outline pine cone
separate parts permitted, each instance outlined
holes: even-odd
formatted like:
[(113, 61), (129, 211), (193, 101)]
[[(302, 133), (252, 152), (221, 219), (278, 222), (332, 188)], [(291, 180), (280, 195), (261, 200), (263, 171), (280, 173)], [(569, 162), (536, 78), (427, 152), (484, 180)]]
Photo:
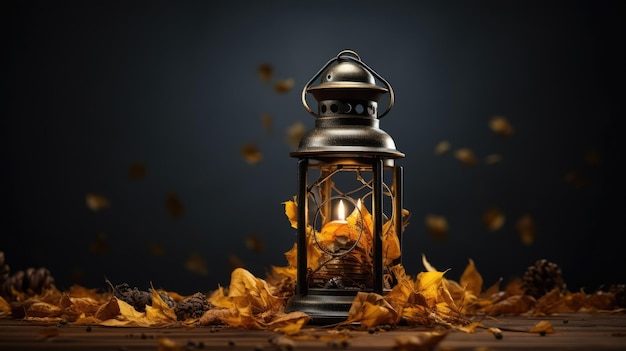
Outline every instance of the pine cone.
[(181, 301), (176, 305), (175, 309), (175, 313), (178, 321), (183, 321), (189, 318), (197, 318), (201, 317), (204, 313), (212, 307), (210, 303), (207, 300), (204, 294), (197, 292), (191, 296)]
[(3, 285), (5, 281), (7, 281), (9, 277), (10, 269), (9, 265), (5, 262), (4, 252), (0, 251), (0, 286), (2, 286)]
[(3, 252), (0, 252), (0, 295), (8, 300), (13, 300), (13, 291), (22, 292), (30, 296), (37, 294), (41, 294), (44, 290), (51, 288), (54, 284), (54, 279), (48, 269), (42, 267), (38, 268), (29, 268), (24, 271), (20, 270), (11, 275), (10, 274), (10, 267), (6, 264)]
[(522, 284), (521, 288), (525, 291), (525, 294), (532, 296), (537, 299), (556, 288), (563, 292), (566, 290), (566, 285), (563, 279), (561, 268), (555, 263), (551, 262), (546, 259), (543, 259), (536, 261), (534, 265), (528, 267), (522, 278)]

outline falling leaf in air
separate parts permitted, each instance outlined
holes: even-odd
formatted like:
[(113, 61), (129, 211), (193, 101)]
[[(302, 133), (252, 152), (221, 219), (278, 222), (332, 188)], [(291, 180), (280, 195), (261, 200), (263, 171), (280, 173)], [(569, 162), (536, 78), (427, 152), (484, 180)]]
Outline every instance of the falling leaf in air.
[(265, 131), (268, 135), (273, 133), (273, 120), (272, 115), (268, 113), (264, 113), (261, 117), (261, 122), (263, 126)]
[(491, 154), (487, 156), (484, 159), (485, 164), (491, 165), (502, 161), (502, 156), (499, 154)]
[(175, 192), (169, 192), (166, 198), (165, 203), (167, 212), (170, 216), (174, 218), (178, 218), (182, 216), (185, 211), (185, 206), (178, 196)]
[(245, 267), (245, 265), (241, 259), (237, 256), (234, 254), (229, 254), (228, 259), (229, 264), (231, 268), (232, 269), (241, 268)]
[(295, 80), (293, 78), (289, 78), (287, 79), (281, 80), (275, 83), (274, 87), (276, 92), (280, 94), (283, 94), (288, 92), (292, 89), (295, 84)]
[(525, 214), (518, 219), (515, 226), (519, 236), (523, 244), (527, 245), (531, 245), (534, 243), (536, 236), (536, 226), (535, 222), (533, 218), (530, 214)]
[(141, 162), (135, 161), (129, 167), (127, 173), (127, 175), (129, 179), (134, 181), (141, 180), (145, 178), (147, 174), (147, 170), (145, 165)]
[(590, 182), (589, 178), (579, 172), (575, 171), (569, 171), (565, 176), (565, 181), (573, 186), (574, 188), (579, 189), (587, 188), (590, 184)]
[(509, 137), (513, 134), (514, 130), (513, 126), (511, 124), (506, 117), (502, 116), (495, 116), (490, 119), (488, 124), (490, 129), (497, 134), (505, 137)]
[(259, 149), (257, 145), (253, 143), (250, 143), (243, 145), (240, 150), (242, 157), (250, 164), (255, 164), (261, 161), (262, 157), (262, 154)]
[(161, 244), (153, 241), (149, 243), (149, 251), (151, 255), (157, 257), (161, 257), (165, 255), (165, 247)]
[(110, 202), (107, 198), (102, 195), (93, 193), (88, 193), (86, 196), (86, 204), (89, 209), (95, 212), (105, 209), (110, 207)]
[(267, 63), (263, 63), (259, 65), (257, 70), (258, 74), (260, 80), (264, 82), (270, 82), (273, 77), (273, 67), (271, 64)]
[(300, 142), (306, 131), (305, 125), (301, 122), (296, 122), (289, 127), (286, 132), (285, 139), (288, 144), (294, 149), (298, 147)]
[(431, 237), (440, 241), (444, 241), (446, 239), (448, 231), (448, 224), (446, 218), (442, 216), (433, 214), (428, 214), (425, 219), (425, 223), (427, 231)]
[(592, 149), (585, 151), (584, 157), (585, 163), (589, 165), (594, 166), (598, 165), (600, 162), (600, 156), (597, 150), (593, 149)]
[(434, 151), (435, 155), (439, 156), (444, 154), (450, 150), (451, 146), (451, 144), (446, 140), (442, 140), (444, 141), (440, 141), (436, 146)]
[(110, 249), (107, 235), (101, 232), (96, 235), (96, 236), (92, 241), (89, 246), (90, 252), (99, 255), (105, 255), (110, 253)]
[(208, 271), (207, 264), (204, 258), (197, 252), (192, 252), (189, 256), (185, 263), (185, 266), (188, 271), (195, 273), (199, 275), (204, 276), (208, 275)]
[(497, 207), (492, 207), (487, 210), (483, 215), (482, 219), (484, 224), (488, 230), (493, 232), (498, 230), (502, 227), (505, 222), (505, 216), (500, 209), (496, 208)]
[(464, 166), (474, 166), (477, 162), (476, 156), (475, 155), (471, 149), (467, 148), (459, 148), (461, 149), (457, 149), (454, 153), (454, 157), (460, 161)]
[(260, 252), (264, 250), (264, 245), (262, 240), (260, 236), (256, 234), (250, 234), (252, 235), (248, 235), (245, 239), (245, 243), (247, 248), (255, 252)]

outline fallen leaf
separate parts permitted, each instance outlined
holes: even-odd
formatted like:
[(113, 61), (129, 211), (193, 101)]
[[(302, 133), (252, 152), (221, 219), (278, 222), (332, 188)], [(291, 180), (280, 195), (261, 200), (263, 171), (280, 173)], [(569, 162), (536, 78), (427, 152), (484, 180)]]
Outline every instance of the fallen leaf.
[(531, 328), (528, 331), (532, 333), (546, 333), (551, 334), (555, 333), (555, 331), (552, 325), (549, 321), (545, 320), (542, 320), (537, 323)]
[(166, 337), (162, 337), (158, 339), (157, 351), (181, 351), (182, 349), (176, 342), (176, 341), (170, 338)]
[(473, 260), (469, 258), (469, 262), (464, 271), (460, 279), (460, 283), (467, 291), (471, 292), (474, 296), (479, 297), (482, 291), (483, 279), (477, 270)]
[(367, 293), (359, 291), (355, 297), (348, 314), (346, 324), (359, 323), (364, 328), (369, 328), (384, 324), (395, 324), (397, 317), (397, 312), (393, 308), (381, 295), (374, 293)]
[(449, 329), (444, 331), (422, 332), (414, 332), (409, 335), (403, 335), (395, 337), (394, 341), (395, 345), (393, 350), (404, 351), (422, 351), (435, 350), (442, 340), (450, 333)]

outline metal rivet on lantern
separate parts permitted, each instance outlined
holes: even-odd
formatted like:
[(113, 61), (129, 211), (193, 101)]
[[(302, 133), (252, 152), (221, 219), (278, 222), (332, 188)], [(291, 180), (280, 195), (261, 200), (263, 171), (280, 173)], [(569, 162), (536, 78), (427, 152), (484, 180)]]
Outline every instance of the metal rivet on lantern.
[[(390, 275), (389, 267), (400, 262), (400, 246), (403, 228), (402, 207), (403, 168), (394, 164), (395, 159), (403, 158), (404, 154), (397, 150), (393, 138), (379, 127), (380, 119), (390, 111), (394, 104), (394, 93), (389, 83), (364, 63), (356, 52), (345, 49), (325, 64), (302, 89), (302, 102), (306, 110), (316, 118), (315, 127), (303, 136), (298, 148), (289, 155), (298, 159), (298, 189), (296, 198), (298, 223), (297, 234), (297, 272), (295, 293), (288, 303), (285, 311), (302, 311), (312, 317), (312, 323), (329, 324), (346, 320), (351, 305), (358, 292), (386, 293), (394, 282), (384, 279)], [(311, 94), (318, 104), (316, 113), (307, 103), (307, 94)], [(379, 113), (379, 99), (388, 94), (388, 105)]]

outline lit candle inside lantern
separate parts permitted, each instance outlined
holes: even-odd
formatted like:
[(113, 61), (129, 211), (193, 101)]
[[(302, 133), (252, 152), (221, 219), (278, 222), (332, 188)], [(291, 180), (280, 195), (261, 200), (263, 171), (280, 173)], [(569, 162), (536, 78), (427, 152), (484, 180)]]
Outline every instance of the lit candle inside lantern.
[(346, 215), (345, 212), (345, 208), (342, 200), (340, 200), (337, 209), (337, 218), (336, 222), (341, 223), (347, 223), (347, 221), (345, 219)]

